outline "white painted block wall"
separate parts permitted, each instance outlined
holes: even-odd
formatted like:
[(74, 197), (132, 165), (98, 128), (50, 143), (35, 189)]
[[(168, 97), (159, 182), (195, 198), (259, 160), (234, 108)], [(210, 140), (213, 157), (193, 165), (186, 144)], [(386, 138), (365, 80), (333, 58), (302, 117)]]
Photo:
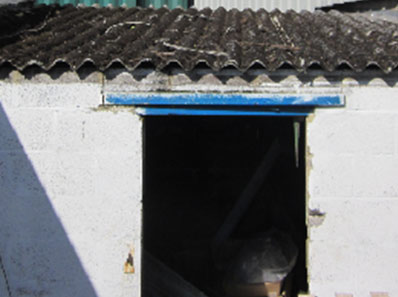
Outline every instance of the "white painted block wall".
[[(100, 81), (92, 83), (57, 83), (51, 79), (49, 84), (15, 80), (11, 82), (0, 82), (0, 254), (3, 259), (14, 297), (38, 296), (49, 297), (115, 297), (140, 296), (141, 188), (142, 178), (141, 121), (131, 109), (97, 109), (102, 102), (103, 85)], [(279, 92), (282, 85), (285, 92), (320, 93), (343, 93), (346, 97), (347, 107), (317, 109), (314, 115), (308, 119), (308, 150), (311, 155), (308, 179), (308, 208), (324, 214), (323, 221), (310, 216), (309, 223), (308, 261), (310, 292), (319, 297), (330, 297), (341, 291), (359, 296), (370, 296), (370, 292), (387, 292), (392, 296), (398, 296), (398, 230), (395, 226), (398, 207), (398, 89), (376, 81), (359, 86), (357, 82), (332, 83), (316, 78), (314, 86), (303, 85), (297, 80), (288, 80), (269, 86), (266, 79), (258, 90), (262, 92)], [(131, 247), (135, 248), (135, 274), (127, 275), (123, 273), (123, 265)], [(7, 296), (4, 282), (0, 271), (0, 296)], [(221, 87), (197, 86), (209, 90)], [(196, 85), (188, 85), (183, 88), (193, 89)], [(222, 88), (233, 88), (224, 84)]]
[[(39, 296), (44, 297), (111, 297), (140, 296), (140, 269), (142, 170), (141, 120), (129, 109), (97, 109), (102, 102), (102, 85), (98, 83), (86, 83), (44, 84), (27, 82), (16, 83), (0, 82), (0, 252), (9, 281), (13, 297)], [(135, 274), (125, 274), (122, 269), (131, 249), (135, 250)], [(8, 297), (2, 275), (0, 270), (0, 296)]]
[(370, 296), (370, 292), (387, 292), (392, 296), (398, 296), (398, 231), (397, 227), (398, 201), (398, 89), (390, 87), (377, 87), (366, 86), (345, 89), (347, 108), (318, 109), (308, 121), (308, 149), (311, 156), (309, 174), (309, 208), (325, 214), (323, 223), (309, 228), (309, 254), (308, 258), (310, 278), (310, 289), (312, 294), (322, 297), (333, 296), (337, 293), (351, 293), (355, 296)]

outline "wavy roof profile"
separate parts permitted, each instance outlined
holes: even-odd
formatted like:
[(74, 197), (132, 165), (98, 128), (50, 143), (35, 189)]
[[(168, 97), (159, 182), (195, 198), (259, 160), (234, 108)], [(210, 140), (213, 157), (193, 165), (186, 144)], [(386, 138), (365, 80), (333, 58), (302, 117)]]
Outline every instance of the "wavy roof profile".
[(362, 71), (371, 65), (376, 65), (386, 72), (390, 72), (398, 66), (398, 24), (356, 16), (352, 16), (333, 11), (327, 13), (319, 11), (314, 13), (289, 11), (285, 13), (278, 11), (226, 10), (222, 8), (213, 11), (209, 9), (198, 10), (135, 8), (106, 8), (59, 6), (38, 6), (22, 13), (17, 10), (13, 12), (20, 22), (14, 21), (13, 30), (7, 29), (7, 25), (13, 20), (13, 13), (8, 13), (8, 20), (0, 20), (0, 40), (0, 64), (8, 63), (20, 70), (30, 65), (37, 65), (48, 71), (59, 61), (67, 63), (73, 70), (77, 70), (87, 62), (94, 64), (99, 70), (105, 70), (115, 63), (120, 63), (130, 70), (134, 69), (144, 62), (150, 62), (158, 69), (162, 69), (171, 63), (178, 63), (186, 72), (203, 62), (216, 71), (229, 66), (245, 71), (254, 65), (273, 71), (286, 64), (300, 71), (304, 71), (315, 64), (330, 72), (342, 65), (347, 65), (356, 71)]

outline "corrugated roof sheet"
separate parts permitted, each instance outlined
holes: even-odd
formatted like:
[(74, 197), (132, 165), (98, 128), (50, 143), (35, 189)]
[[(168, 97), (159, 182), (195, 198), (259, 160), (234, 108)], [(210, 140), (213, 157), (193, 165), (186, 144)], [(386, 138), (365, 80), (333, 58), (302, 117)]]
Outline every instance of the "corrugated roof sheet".
[(141, 1), (133, 0), (33, 0), (38, 4), (45, 4), (49, 5), (51, 4), (68, 5), (66, 4), (79, 5), (91, 6), (94, 4), (101, 6), (106, 6), (111, 5), (114, 7), (124, 6), (129, 7), (134, 7), (138, 6), (145, 7), (153, 6), (156, 8), (160, 8), (165, 5), (169, 7), (170, 9), (175, 8), (179, 6), (183, 8), (188, 8), (188, 0), (145, 0)]
[(195, 5), (198, 9), (202, 9), (208, 7), (215, 9), (221, 6), (228, 9), (236, 8), (242, 10), (246, 8), (250, 8), (254, 10), (263, 8), (269, 11), (276, 9), (283, 11), (291, 9), (298, 11), (305, 10), (313, 11), (315, 8), (320, 7), (333, 6), (331, 5), (353, 2), (364, 1), (362, 0), (279, 0), (275, 1), (269, 0), (237, 0), (233, 1), (229, 0), (195, 0)]
[[(51, 6), (46, 8), (45, 15), (41, 6), (24, 13), (33, 18), (36, 14), (38, 19), (31, 22), (31, 27), (22, 26), (11, 31), (6, 27), (9, 22), (0, 19), (0, 28), (5, 28), (0, 36), (0, 64), (9, 63), (20, 70), (30, 65), (38, 65), (47, 71), (60, 61), (67, 63), (75, 71), (88, 61), (104, 71), (115, 63), (120, 63), (130, 70), (134, 69), (144, 62), (151, 62), (157, 69), (161, 69), (172, 63), (177, 63), (185, 70), (191, 70), (200, 63), (205, 63), (215, 71), (230, 65), (244, 71), (255, 65), (259, 65), (272, 72), (287, 64), (302, 72), (315, 63), (329, 72), (345, 64), (360, 72), (370, 65), (376, 65), (387, 73), (398, 66), (398, 24), (347, 15), (334, 11), (326, 13), (319, 11), (314, 13), (289, 11), (284, 14), (277, 10), (272, 12), (246, 10), (242, 12), (235, 10), (226, 11), (223, 7), (216, 10), (177, 9), (173, 10), (144, 8), (118, 9), (87, 7), (83, 8)], [(16, 12), (14, 17), (24, 18)]]

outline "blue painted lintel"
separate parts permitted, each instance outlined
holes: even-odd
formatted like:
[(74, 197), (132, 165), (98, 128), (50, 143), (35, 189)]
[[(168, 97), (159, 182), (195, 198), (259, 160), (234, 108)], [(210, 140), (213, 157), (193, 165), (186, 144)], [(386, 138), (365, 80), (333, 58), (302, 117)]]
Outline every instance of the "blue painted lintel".
[(206, 93), (138, 93), (134, 94), (108, 94), (106, 97), (106, 103), (116, 105), (158, 106), (246, 106), (254, 107), (257, 106), (301, 106), (307, 107), (336, 106), (344, 106), (344, 96), (339, 94), (335, 95), (324, 95), (302, 94), (297, 95), (279, 94), (246, 94), (242, 93), (236, 94)]
[(212, 109), (190, 108), (149, 107), (139, 107), (135, 110), (137, 114), (143, 116), (279, 116), (286, 116), (290, 117), (294, 116), (307, 116), (312, 111), (308, 110), (304, 110), (296, 111), (281, 109), (283, 110), (276, 109), (270, 110), (246, 110), (224, 109)]

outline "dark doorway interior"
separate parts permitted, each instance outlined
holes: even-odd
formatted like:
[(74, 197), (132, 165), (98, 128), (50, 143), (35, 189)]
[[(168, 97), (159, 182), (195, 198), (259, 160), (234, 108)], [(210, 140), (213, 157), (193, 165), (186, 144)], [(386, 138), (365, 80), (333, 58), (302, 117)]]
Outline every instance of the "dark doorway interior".
[[(242, 241), (275, 227), (290, 235), (299, 251), (296, 265), (292, 273), (292, 297), (307, 290), (307, 277), (305, 255), (306, 230), (305, 219), (305, 128), (303, 119), (296, 119), (289, 117), (146, 117), (144, 121), (144, 167), (143, 230), (144, 249), (210, 297), (224, 296), (222, 287), (225, 271), (214, 258), (212, 247), (213, 239), (256, 170), (275, 139), (280, 142), (280, 153), (266, 178), (265, 178), (250, 205), (228, 239), (230, 241)], [(298, 130), (293, 129), (297, 120), (301, 123)], [(144, 257), (143, 261), (144, 271), (146, 262)], [(144, 276), (143, 287), (147, 280)]]

